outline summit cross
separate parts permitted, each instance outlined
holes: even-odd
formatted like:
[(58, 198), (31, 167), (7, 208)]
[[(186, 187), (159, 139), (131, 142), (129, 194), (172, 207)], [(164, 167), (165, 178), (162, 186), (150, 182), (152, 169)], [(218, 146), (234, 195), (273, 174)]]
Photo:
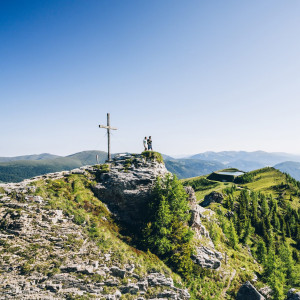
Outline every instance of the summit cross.
[(110, 130), (117, 130), (117, 128), (111, 127), (110, 124), (110, 115), (111, 114), (107, 113), (107, 126), (103, 125), (99, 125), (99, 128), (103, 128), (107, 129), (108, 143), (108, 162), (111, 161), (111, 157), (110, 144)]

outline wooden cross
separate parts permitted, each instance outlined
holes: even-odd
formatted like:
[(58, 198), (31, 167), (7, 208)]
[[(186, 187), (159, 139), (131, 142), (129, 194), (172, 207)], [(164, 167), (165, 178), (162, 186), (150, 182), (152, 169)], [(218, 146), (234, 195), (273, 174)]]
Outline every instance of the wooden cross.
[(111, 114), (107, 113), (107, 126), (103, 125), (99, 125), (99, 128), (103, 128), (107, 129), (108, 141), (108, 162), (111, 161), (110, 143), (110, 130), (117, 130), (117, 128), (111, 127), (110, 126), (110, 115)]

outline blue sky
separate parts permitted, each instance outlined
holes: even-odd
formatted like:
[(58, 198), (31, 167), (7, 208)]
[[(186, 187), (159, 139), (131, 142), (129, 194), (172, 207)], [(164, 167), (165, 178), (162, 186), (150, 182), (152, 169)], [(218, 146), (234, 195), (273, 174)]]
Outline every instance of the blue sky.
[(0, 0), (0, 85), (1, 129), (0, 156), (9, 156), (47, 152), (63, 155), (90, 149), (106, 150), (106, 131), (97, 127), (106, 122), (106, 113), (110, 111), (112, 125), (119, 128), (112, 136), (112, 152), (142, 152), (142, 138), (152, 134), (154, 150), (169, 154), (191, 154), (205, 151), (246, 150), (282, 151), (300, 154), (299, 124), (300, 96), (300, 1), (258, 0), (249, 1), (153, 0), (149, 1), (103, 0), (45, 0), (27, 1)]

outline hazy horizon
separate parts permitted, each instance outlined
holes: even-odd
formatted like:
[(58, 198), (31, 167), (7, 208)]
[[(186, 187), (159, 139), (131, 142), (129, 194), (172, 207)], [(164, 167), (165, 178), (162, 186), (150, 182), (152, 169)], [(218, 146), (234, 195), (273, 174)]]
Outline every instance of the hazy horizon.
[[(295, 153), (281, 152), (271, 152), (260, 150), (249, 151), (241, 150), (229, 150), (215, 151), (211, 151), (207, 151), (199, 152), (195, 152), (187, 154), (178, 154), (173, 155), (169, 153), (163, 153), (161, 154), (167, 155), (173, 158), (177, 159), (184, 158), (198, 154), (213, 152), (215, 153), (226, 152), (245, 152), (249, 153), (258, 152), (263, 152), (271, 154), (285, 154), (299, 156), (300, 154)], [(35, 155), (48, 154), (60, 156), (67, 156), (82, 152), (89, 151), (100, 151), (107, 152), (107, 150), (87, 149), (83, 149), (85, 150), (81, 150), (70, 153), (54, 153), (50, 152), (30, 153), (26, 153), (18, 155), (12, 155), (0, 156), (1, 157), (14, 157), (30, 155)], [(119, 152), (113, 152), (113, 154), (118, 153), (125, 153), (129, 151), (121, 151)], [(141, 153), (139, 152), (131, 152), (134, 153)]]
[(277, 0), (255, 1), (221, 1), (207, 2), (194, 0), (183, 2), (178, 0), (154, 1), (120, 0), (111, 1), (83, 0), (67, 1), (56, 0), (46, 1), (27, 1), (15, 0), (0, 2), (0, 75), (1, 139), (0, 156), (13, 156), (48, 152), (63, 155), (79, 152), (85, 149), (106, 149), (106, 131), (98, 128), (98, 124), (106, 124), (106, 113), (111, 113), (111, 125), (119, 129), (112, 134), (112, 152), (142, 152), (142, 137), (152, 135), (154, 150), (171, 155), (190, 154), (227, 149), (253, 151), (260, 149), (269, 152), (282, 152), (300, 154), (300, 142), (298, 138), (300, 102), (300, 40), (300, 0), (285, 2)]

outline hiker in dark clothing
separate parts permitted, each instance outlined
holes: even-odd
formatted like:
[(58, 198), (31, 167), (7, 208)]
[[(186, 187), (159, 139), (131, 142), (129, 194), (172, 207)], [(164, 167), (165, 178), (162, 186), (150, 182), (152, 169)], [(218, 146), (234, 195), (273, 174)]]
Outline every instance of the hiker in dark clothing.
[(154, 150), (152, 148), (152, 140), (150, 135), (149, 138), (147, 141), (148, 147), (148, 151)]

